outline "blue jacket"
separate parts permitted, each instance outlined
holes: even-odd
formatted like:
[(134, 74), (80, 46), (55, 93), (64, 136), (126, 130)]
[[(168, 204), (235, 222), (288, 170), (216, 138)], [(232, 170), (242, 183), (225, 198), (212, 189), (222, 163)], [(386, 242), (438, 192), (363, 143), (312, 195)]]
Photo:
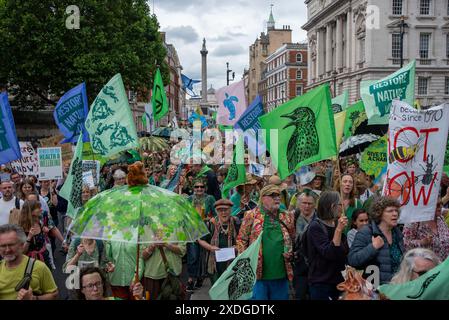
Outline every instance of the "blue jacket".
[[(391, 279), (393, 275), (391, 258), (390, 253), (390, 246), (386, 238), (376, 223), (372, 222), (356, 233), (356, 235), (349, 252), (348, 259), (349, 264), (354, 267), (360, 269), (364, 269), (369, 265), (375, 265), (379, 267), (380, 275), (380, 284), (388, 283)], [(405, 253), (402, 233), (397, 226), (392, 231), (394, 237), (399, 238), (399, 247), (403, 255)], [(384, 241), (384, 246), (381, 248), (376, 250), (372, 244), (372, 236), (376, 237), (380, 235)]]

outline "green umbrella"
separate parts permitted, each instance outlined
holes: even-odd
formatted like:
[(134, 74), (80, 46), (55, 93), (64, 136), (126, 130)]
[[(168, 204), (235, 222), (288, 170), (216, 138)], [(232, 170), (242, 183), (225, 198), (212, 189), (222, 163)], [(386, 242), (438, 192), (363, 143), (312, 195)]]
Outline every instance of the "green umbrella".
[(182, 196), (162, 188), (150, 185), (142, 185), (130, 187), (126, 185), (113, 188), (100, 193), (88, 201), (79, 212), (77, 216), (72, 223), (71, 231), (83, 238), (88, 238), (111, 241), (117, 241), (140, 244), (145, 243), (182, 243), (195, 241), (208, 233), (208, 229), (193, 206)]

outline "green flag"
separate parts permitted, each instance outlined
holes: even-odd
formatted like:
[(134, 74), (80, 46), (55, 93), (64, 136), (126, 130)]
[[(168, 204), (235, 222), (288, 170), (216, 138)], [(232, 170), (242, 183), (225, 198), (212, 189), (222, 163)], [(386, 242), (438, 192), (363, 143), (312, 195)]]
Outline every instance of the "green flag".
[[(369, 83), (367, 82), (362, 82), (360, 91), (361, 97), (365, 106), (367, 116), (369, 120), (368, 124), (388, 124), (390, 111), (392, 100), (397, 99), (407, 102), (410, 106), (414, 104), (415, 83), (415, 60), (406, 66), (392, 74), (380, 80)], [(372, 121), (375, 116), (382, 118)]]
[(332, 109), (334, 113), (338, 113), (342, 111), (347, 109), (348, 107), (349, 94), (349, 90), (347, 88), (342, 94), (332, 99)]
[(281, 180), (285, 178), (296, 171), (299, 167), (317, 162), (337, 155), (336, 140), (336, 136), (333, 113), (331, 109), (331, 103), (329, 85), (324, 84), (284, 104), (265, 115), (259, 117), (262, 129), (270, 130), (273, 129), (278, 130), (278, 140), (270, 140), (269, 148), (273, 163), (277, 167)]
[(83, 181), (82, 180), (82, 154), (83, 146), (82, 135), (80, 135), (77, 142), (76, 147), (74, 154), (67, 177), (59, 193), (59, 195), (68, 201), (67, 215), (74, 220), (78, 210), (82, 205), (82, 197), (81, 199)]
[(168, 103), (163, 83), (160, 71), (161, 70), (157, 69), (154, 81), (152, 96), (152, 103), (153, 109), (154, 121), (160, 120), (164, 115), (168, 113), (169, 109), (168, 107)]
[(94, 101), (86, 119), (86, 127), (91, 139), (91, 145), (94, 151), (104, 157), (110, 156), (125, 150), (139, 147), (135, 125), (121, 76), (120, 74), (116, 74), (103, 88)]
[(209, 294), (212, 300), (248, 300), (252, 297), (252, 293), (256, 280), (256, 274), (258, 259), (262, 238), (263, 231), (256, 240), (243, 252), (234, 259), (234, 260), (215, 283), (209, 291)]
[(233, 158), (233, 162), (230, 166), (226, 177), (223, 183), (222, 196), (223, 198), (227, 198), (231, 189), (246, 182), (246, 173), (243, 154), (244, 150), (244, 141), (241, 137), (237, 142), (236, 147), (234, 151)]
[(449, 257), (443, 262), (436, 267), (430, 270), (415, 280), (401, 284), (390, 284), (382, 285), (377, 289), (391, 300), (449, 300)]
[(361, 156), (360, 165), (361, 169), (365, 171), (365, 174), (372, 175), (376, 178), (380, 175), (383, 169), (387, 164), (387, 135), (384, 135), (382, 138), (370, 144), (363, 152)]
[(358, 102), (352, 105), (348, 108), (346, 110), (346, 117), (344, 127), (344, 138), (346, 139), (355, 134), (355, 131), (367, 118), (364, 105), (362, 101), (358, 101)]

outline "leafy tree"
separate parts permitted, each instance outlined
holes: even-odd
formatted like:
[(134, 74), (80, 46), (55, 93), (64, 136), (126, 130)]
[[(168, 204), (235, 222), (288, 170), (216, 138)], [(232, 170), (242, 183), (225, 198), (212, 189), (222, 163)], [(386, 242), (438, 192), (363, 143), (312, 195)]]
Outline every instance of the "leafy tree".
[(66, 22), (72, 12), (66, 13), (66, 8), (74, 3), (72, 0), (0, 0), (0, 87), (6, 87), (11, 94), (15, 96), (14, 103), (19, 106), (30, 106), (37, 108), (50, 104), (55, 105), (59, 97), (66, 91), (85, 80), (90, 104), (103, 86), (115, 73), (121, 73), (125, 86), (143, 96), (148, 96), (148, 88), (152, 88), (153, 74), (159, 64), (166, 84), (169, 80), (168, 67), (164, 61), (166, 51), (158, 30), (159, 26), (156, 16), (150, 14), (150, 10), (145, 0), (79, 0), (75, 2), (80, 11), (80, 29), (67, 29)]

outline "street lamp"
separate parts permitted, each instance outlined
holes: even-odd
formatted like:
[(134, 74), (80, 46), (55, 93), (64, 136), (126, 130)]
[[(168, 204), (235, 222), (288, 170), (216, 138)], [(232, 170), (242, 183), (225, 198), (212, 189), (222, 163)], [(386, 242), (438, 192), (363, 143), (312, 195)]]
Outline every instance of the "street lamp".
[[(233, 71), (229, 69), (229, 62), (226, 63), (227, 67), (227, 86), (229, 86), (229, 83), (230, 81), (234, 81), (235, 76), (235, 72), (233, 72)], [(229, 74), (230, 76), (231, 71), (232, 73), (232, 79), (230, 79)]]
[(400, 68), (404, 67), (403, 66), (403, 43), (405, 31), (405, 28), (409, 26), (404, 22), (405, 18), (403, 15), (400, 17), (401, 22), (399, 26), (400, 28)]

